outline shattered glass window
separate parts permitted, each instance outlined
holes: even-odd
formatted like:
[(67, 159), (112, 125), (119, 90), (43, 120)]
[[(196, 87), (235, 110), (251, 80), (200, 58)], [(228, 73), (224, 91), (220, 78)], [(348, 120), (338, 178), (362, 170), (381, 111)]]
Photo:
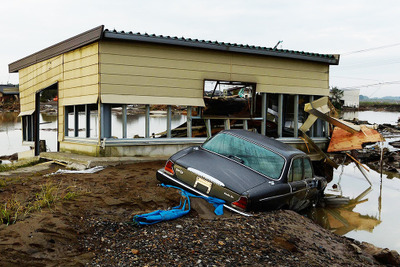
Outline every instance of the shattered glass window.
[(273, 179), (279, 179), (285, 163), (285, 159), (281, 156), (265, 148), (235, 136), (228, 134), (219, 134), (202, 145), (203, 148), (227, 157), (231, 159), (239, 162), (258, 172), (259, 172)]

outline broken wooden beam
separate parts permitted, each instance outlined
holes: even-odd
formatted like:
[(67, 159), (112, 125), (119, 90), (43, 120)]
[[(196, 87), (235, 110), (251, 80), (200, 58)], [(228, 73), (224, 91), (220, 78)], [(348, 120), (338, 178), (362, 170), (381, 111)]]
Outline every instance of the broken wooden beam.
[(327, 152), (335, 152), (346, 151), (351, 150), (362, 149), (364, 144), (370, 143), (374, 143), (379, 142), (383, 140), (381, 135), (379, 132), (364, 125), (360, 125), (361, 132), (350, 133), (338, 127), (335, 127), (329, 144)]
[(328, 97), (322, 97), (312, 102), (305, 104), (304, 110), (310, 114), (306, 121), (300, 128), (301, 131), (306, 132), (311, 126), (315, 121), (318, 118), (328, 122), (333, 125), (341, 128), (351, 133), (359, 132), (361, 130), (359, 125), (357, 125), (329, 116), (330, 109), (328, 103), (329, 100)]

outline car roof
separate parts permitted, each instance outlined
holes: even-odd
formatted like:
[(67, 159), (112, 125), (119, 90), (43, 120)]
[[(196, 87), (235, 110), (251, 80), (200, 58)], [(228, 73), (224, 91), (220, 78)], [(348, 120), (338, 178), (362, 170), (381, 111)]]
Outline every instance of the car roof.
[(280, 141), (273, 139), (263, 135), (246, 130), (238, 129), (233, 129), (229, 130), (223, 130), (218, 134), (226, 133), (230, 134), (247, 139), (251, 142), (258, 144), (265, 147), (277, 152), (286, 158), (289, 159), (297, 155), (306, 155), (306, 153)]

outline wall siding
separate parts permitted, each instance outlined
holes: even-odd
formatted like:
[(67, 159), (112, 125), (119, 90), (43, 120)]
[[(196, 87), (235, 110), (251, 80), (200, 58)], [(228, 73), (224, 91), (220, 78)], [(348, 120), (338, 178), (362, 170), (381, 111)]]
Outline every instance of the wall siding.
[(68, 105), (87, 104), (96, 103), (98, 98), (99, 86), (98, 43), (94, 43), (64, 54), (38, 63), (23, 69), (19, 71), (21, 112), (32, 110), (35, 108), (35, 94), (40, 91), (58, 82), (59, 96), (58, 140), (61, 141), (64, 135), (64, 113), (63, 106)]
[(141, 96), (142, 99), (151, 99), (151, 97), (158, 97), (165, 100), (169, 97), (174, 97), (176, 103), (188, 102), (190, 98), (202, 98), (205, 79), (251, 82), (257, 83), (257, 92), (315, 95), (329, 95), (329, 65), (325, 64), (291, 59), (286, 59), (198, 49), (140, 43), (131, 43), (106, 40), (99, 43), (100, 61), (100, 78), (102, 99), (109, 101), (114, 94), (113, 99), (123, 100), (126, 95), (126, 103), (135, 99), (132, 95)]

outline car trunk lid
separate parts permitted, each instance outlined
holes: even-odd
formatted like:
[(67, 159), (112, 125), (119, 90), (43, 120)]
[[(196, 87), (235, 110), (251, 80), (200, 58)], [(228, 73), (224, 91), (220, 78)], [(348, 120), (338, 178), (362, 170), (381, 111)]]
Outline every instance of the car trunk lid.
[[(237, 196), (258, 185), (267, 181), (267, 178), (262, 177), (261, 175), (242, 165), (235, 161), (201, 149), (192, 152), (179, 159), (175, 167), (177, 177), (183, 180), (190, 185), (195, 187), (203, 192), (207, 194), (215, 195), (211, 190), (216, 189), (229, 188), (230, 190), (226, 194), (234, 193)], [(224, 195), (224, 192), (219, 192), (219, 195)]]

